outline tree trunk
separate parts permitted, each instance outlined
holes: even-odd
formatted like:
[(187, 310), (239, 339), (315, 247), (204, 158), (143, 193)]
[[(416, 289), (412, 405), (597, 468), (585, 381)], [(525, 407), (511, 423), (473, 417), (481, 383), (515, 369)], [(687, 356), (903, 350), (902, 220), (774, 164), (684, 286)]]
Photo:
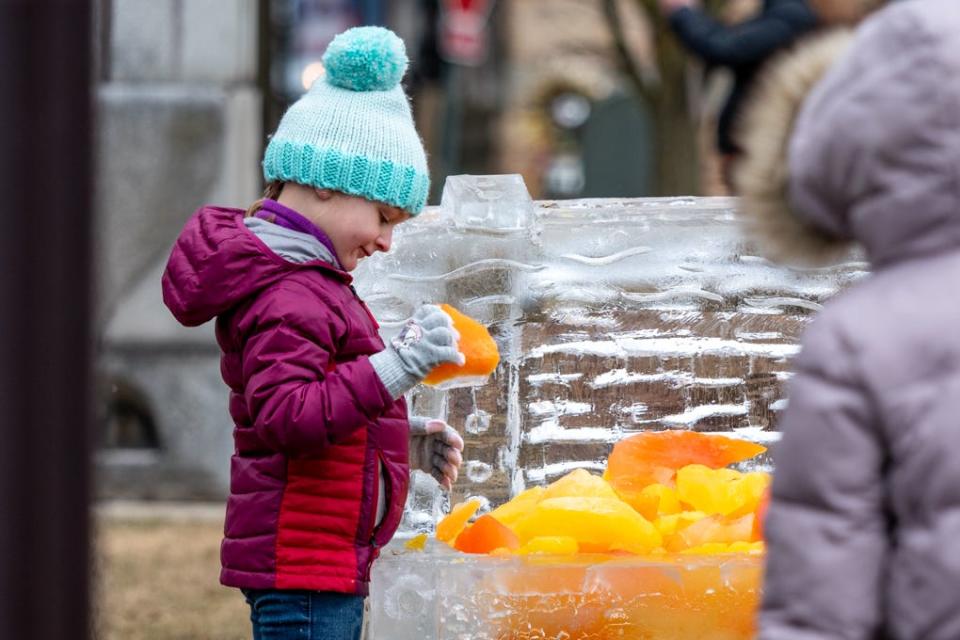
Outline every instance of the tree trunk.
[(660, 83), (652, 108), (654, 113), (656, 138), (655, 147), (657, 168), (656, 193), (661, 196), (696, 195), (700, 193), (700, 162), (697, 140), (698, 123), (690, 99), (688, 88), (688, 64), (685, 54), (665, 23), (659, 17), (658, 13), (655, 22), (655, 41)]
[(635, 0), (649, 18), (655, 38), (656, 69), (646, 73), (631, 56), (621, 26), (616, 0), (603, 0), (603, 9), (613, 37), (621, 68), (637, 98), (646, 104), (654, 122), (655, 139), (653, 143), (655, 166), (653, 191), (658, 196), (697, 195), (700, 191), (699, 179), (700, 173), (696, 130), (697, 126), (687, 93), (687, 64), (685, 55), (658, 11), (653, 0)]

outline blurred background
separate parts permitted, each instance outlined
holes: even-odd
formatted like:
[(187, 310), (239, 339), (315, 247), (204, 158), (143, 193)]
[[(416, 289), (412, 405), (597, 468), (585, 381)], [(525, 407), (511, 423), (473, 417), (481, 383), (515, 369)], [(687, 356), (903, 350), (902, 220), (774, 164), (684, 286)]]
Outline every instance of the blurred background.
[[(215, 498), (224, 495), (228, 472), (218, 452), (229, 449), (229, 429), (197, 429), (197, 424), (220, 424), (224, 400), (212, 330), (182, 330), (163, 308), (156, 290), (169, 247), (189, 213), (205, 202), (244, 207), (258, 197), (262, 184), (258, 166), (266, 139), (285, 110), (322, 73), (321, 54), (335, 34), (355, 24), (384, 24), (406, 40), (412, 65), (406, 81), (433, 170), (433, 205), (447, 175), (519, 173), (535, 199), (724, 193), (713, 174), (712, 129), (717, 100), (730, 80), (720, 71), (709, 76), (681, 52), (652, 1), (622, 0), (104, 0), (96, 3), (96, 234), (98, 317), (102, 351), (99, 363), (98, 495), (102, 497)], [(737, 0), (722, 8), (733, 18), (757, 9), (753, 0)]]
[[(94, 406), (92, 495), (95, 501), (92, 628), (96, 638), (247, 638), (247, 610), (238, 593), (217, 586), (219, 540), (232, 441), (212, 324), (190, 331), (179, 326), (162, 305), (158, 284), (171, 244), (190, 214), (206, 202), (244, 208), (259, 196), (263, 186), (259, 165), (267, 138), (285, 110), (323, 71), (320, 57), (334, 35), (353, 25), (388, 25), (405, 40), (411, 65), (405, 81), (429, 156), (433, 183), (430, 204), (437, 204), (447, 176), (462, 174), (520, 174), (534, 199), (613, 198), (728, 194), (721, 178), (715, 140), (718, 115), (734, 81), (727, 69), (707, 66), (685, 53), (655, 0), (89, 0), (76, 15), (90, 17), (91, 179), (91, 357)], [(760, 0), (704, 1), (704, 10), (721, 24), (743, 21), (760, 10)], [(30, 3), (15, 2), (22, 24), (42, 24), (46, 13), (30, 14)], [(58, 50), (50, 43), (34, 42), (32, 52), (50, 45), (52, 70)], [(72, 3), (37, 2), (49, 12)], [(30, 84), (42, 96), (45, 78)]]
[[(433, 173), (431, 204), (436, 204), (447, 175), (520, 173), (534, 199), (725, 194), (715, 168), (714, 117), (731, 80), (723, 69), (709, 71), (684, 54), (653, 1), (629, 0), (103, 0), (95, 4), (95, 220), (98, 360), (97, 493), (100, 497), (173, 498), (222, 498), (228, 473), (220, 452), (230, 450), (230, 430), (220, 428), (225, 401), (211, 327), (186, 331), (162, 307), (157, 285), (171, 244), (189, 214), (204, 202), (245, 208), (262, 189), (259, 165), (266, 139), (287, 107), (323, 72), (320, 57), (333, 35), (353, 25), (388, 25), (404, 38), (412, 62), (406, 81)], [(717, 2), (717, 19), (737, 21), (757, 10), (756, 0)]]

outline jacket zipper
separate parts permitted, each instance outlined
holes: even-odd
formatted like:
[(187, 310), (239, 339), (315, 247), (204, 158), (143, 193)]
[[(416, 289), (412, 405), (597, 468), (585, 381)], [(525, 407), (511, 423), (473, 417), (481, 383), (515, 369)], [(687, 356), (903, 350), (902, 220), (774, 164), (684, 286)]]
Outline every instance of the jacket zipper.
[(377, 518), (378, 506), (380, 501), (381, 467), (381, 460), (378, 453), (375, 457), (375, 475), (373, 485), (373, 490), (370, 513), (369, 524), (367, 531), (366, 540), (369, 544), (376, 546), (374, 540), (377, 528)]
[[(375, 457), (375, 475), (372, 508), (371, 509), (370, 525), (367, 536), (367, 542), (372, 547), (372, 552), (364, 570), (363, 579), (369, 583), (373, 562), (379, 554), (379, 546), (375, 539), (379, 527), (377, 521), (378, 506), (380, 499), (380, 489), (381, 477), (383, 466), (382, 458), (378, 451)], [(384, 510), (384, 521), (387, 519), (388, 507)]]

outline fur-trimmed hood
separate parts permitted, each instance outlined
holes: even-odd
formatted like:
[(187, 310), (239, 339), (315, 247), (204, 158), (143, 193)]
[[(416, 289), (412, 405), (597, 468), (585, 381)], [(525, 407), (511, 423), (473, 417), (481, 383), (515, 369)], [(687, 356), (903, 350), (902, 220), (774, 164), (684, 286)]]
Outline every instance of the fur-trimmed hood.
[[(892, 5), (862, 23), (847, 51), (831, 66), (830, 62), (844, 46), (839, 35), (810, 43), (769, 70), (741, 126), (746, 157), (737, 170), (737, 184), (752, 228), (765, 236), (760, 242), (774, 258), (814, 262), (832, 258), (845, 240), (861, 242), (875, 266), (960, 247), (960, 4), (955, 0), (914, 0)], [(818, 82), (818, 69), (830, 68)]]
[(850, 242), (831, 237), (806, 223), (790, 209), (787, 199), (789, 173), (786, 160), (790, 139), (803, 101), (828, 68), (846, 49), (854, 37), (850, 30), (836, 30), (807, 39), (772, 62), (769, 68), (758, 81), (756, 90), (744, 112), (737, 134), (745, 153), (736, 165), (733, 178), (742, 201), (740, 209), (749, 232), (768, 256), (779, 261), (791, 263), (826, 263), (850, 250)]

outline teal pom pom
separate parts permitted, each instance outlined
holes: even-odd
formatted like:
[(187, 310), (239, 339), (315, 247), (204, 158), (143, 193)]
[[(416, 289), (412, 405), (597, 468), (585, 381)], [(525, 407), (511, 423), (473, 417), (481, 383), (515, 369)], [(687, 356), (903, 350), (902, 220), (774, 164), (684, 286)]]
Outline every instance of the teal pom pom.
[(355, 91), (383, 91), (391, 89), (398, 85), (406, 70), (408, 61), (403, 41), (390, 30), (380, 27), (358, 27), (347, 30), (335, 37), (328, 47), (322, 59), (326, 70), (328, 84)]

